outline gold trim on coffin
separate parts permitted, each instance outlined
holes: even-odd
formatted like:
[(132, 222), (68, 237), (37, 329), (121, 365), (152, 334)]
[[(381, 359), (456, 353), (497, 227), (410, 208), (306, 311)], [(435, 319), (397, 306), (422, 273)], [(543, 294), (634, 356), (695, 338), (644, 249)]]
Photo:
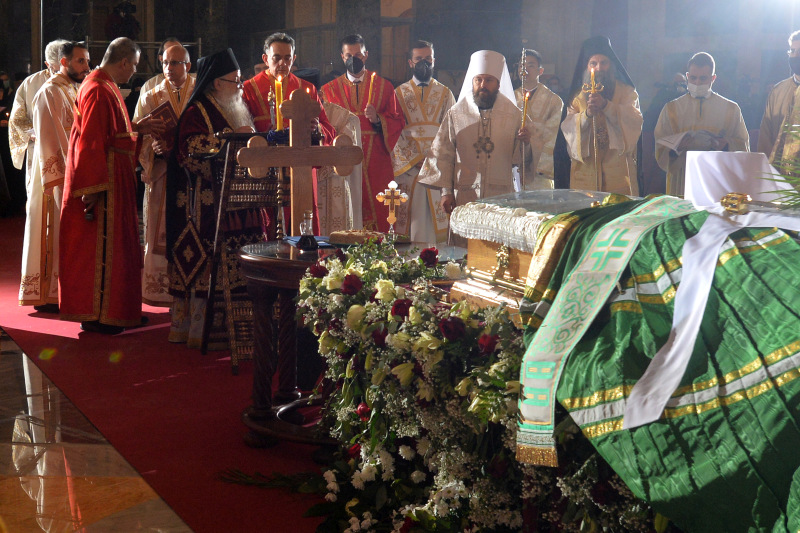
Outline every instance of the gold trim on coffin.
[(465, 268), (467, 279), (455, 282), (450, 293), (451, 301), (465, 301), (471, 305), (479, 307), (506, 305), (515, 324), (521, 328), (521, 320), (518, 309), (525, 290), (525, 278), (532, 259), (532, 254), (514, 249), (487, 240), (471, 239), (468, 242), (467, 264)]

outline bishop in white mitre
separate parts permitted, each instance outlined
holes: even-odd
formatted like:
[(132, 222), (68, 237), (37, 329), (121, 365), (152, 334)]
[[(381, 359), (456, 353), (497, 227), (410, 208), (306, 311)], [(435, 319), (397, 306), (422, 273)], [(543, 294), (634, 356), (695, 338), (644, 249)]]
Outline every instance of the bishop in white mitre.
[[(519, 161), (518, 141), (525, 147), (526, 160), (530, 159), (530, 131), (521, 127), (521, 110), (513, 103), (514, 95), (504, 56), (494, 51), (482, 50), (472, 54), (470, 63), (458, 101), (446, 114), (420, 172), (419, 183), (440, 190), (442, 197), (440, 206), (449, 215), (455, 207), (474, 200), (513, 192), (512, 164)], [(451, 242), (459, 242), (451, 237)]]

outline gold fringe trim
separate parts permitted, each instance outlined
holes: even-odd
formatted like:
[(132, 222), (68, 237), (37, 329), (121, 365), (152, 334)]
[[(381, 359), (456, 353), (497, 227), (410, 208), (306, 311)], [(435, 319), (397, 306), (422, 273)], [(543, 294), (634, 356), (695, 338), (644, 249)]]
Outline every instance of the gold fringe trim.
[(554, 467), (558, 467), (558, 459), (556, 450), (554, 446), (540, 447), (527, 446), (518, 444), (516, 454), (517, 460), (522, 463), (540, 466)]

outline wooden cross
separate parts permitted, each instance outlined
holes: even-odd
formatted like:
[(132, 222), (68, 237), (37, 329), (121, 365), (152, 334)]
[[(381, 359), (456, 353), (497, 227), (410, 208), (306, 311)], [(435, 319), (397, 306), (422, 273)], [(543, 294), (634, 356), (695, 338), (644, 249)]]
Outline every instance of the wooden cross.
[(250, 139), (246, 148), (242, 148), (238, 151), (237, 160), (240, 166), (252, 169), (254, 174), (261, 175), (257, 170), (272, 167), (291, 167), (291, 172), (291, 235), (300, 235), (300, 224), (303, 220), (303, 212), (313, 210), (312, 166), (333, 166), (336, 174), (346, 176), (353, 172), (353, 167), (363, 160), (363, 152), (347, 135), (340, 135), (335, 138), (332, 146), (311, 146), (309, 122), (320, 115), (320, 104), (303, 90), (299, 89), (292, 92), (288, 99), (279, 107), (284, 117), (290, 119), (290, 146), (268, 146), (264, 137), (254, 137)]
[(397, 220), (395, 212), (396, 207), (408, 200), (408, 195), (397, 190), (398, 185), (395, 181), (391, 181), (383, 193), (378, 193), (375, 198), (380, 202), (389, 207), (390, 212), (387, 221), (392, 226)]

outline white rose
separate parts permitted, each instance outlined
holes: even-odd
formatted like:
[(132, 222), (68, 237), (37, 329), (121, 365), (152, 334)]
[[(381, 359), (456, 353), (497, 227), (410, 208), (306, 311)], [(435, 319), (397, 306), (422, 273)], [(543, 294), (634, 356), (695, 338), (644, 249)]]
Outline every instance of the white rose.
[(457, 263), (453, 262), (448, 262), (445, 266), (445, 274), (448, 279), (455, 280), (460, 279), (464, 276), (461, 267)]

